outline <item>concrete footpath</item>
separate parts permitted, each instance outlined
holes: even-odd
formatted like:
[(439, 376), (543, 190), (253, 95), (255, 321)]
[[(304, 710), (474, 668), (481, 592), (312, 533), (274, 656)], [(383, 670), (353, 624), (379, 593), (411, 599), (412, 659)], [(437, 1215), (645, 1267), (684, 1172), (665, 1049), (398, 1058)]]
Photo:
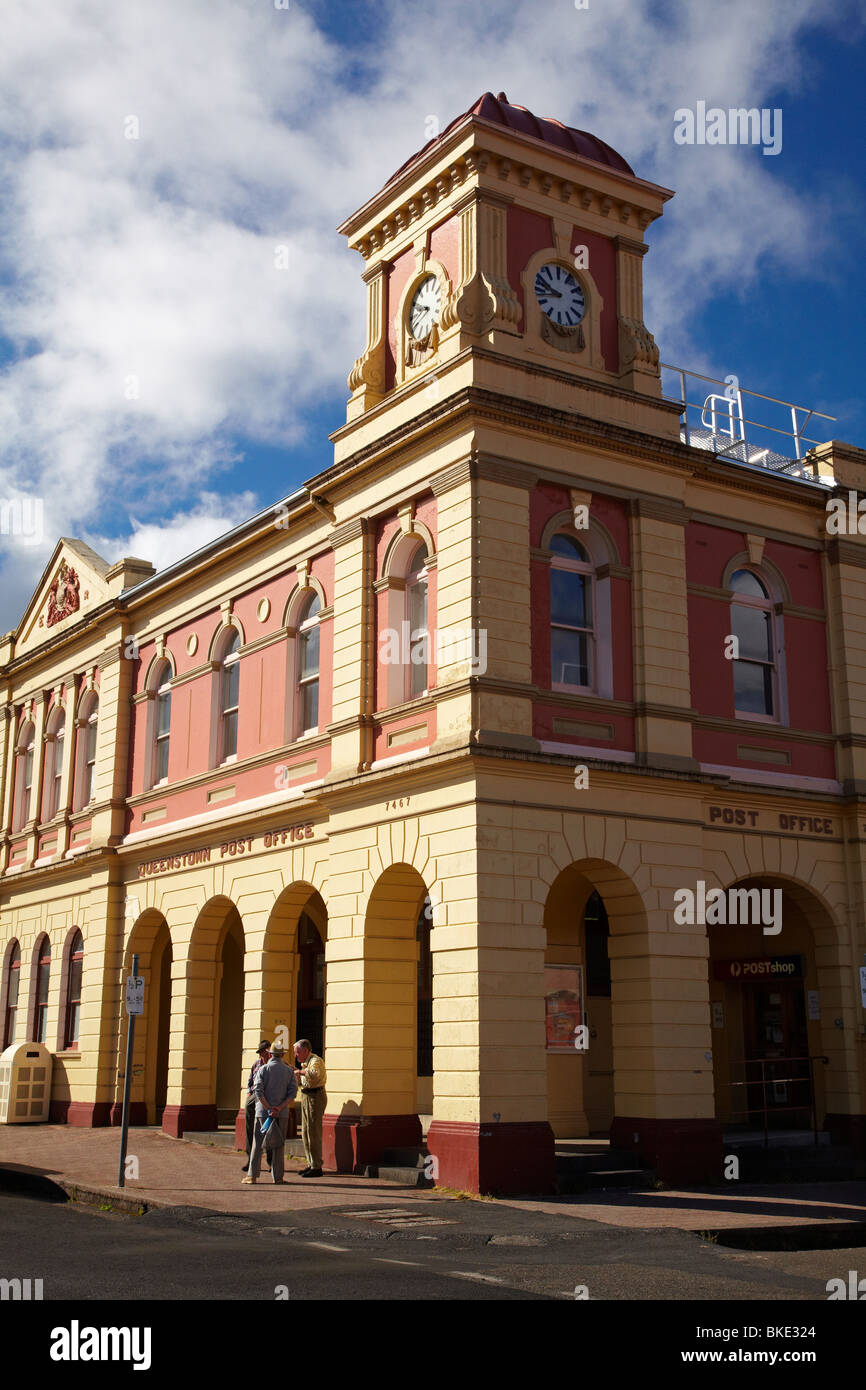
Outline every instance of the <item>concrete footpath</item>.
[[(274, 1185), (266, 1171), (256, 1186), (242, 1186), (242, 1152), (170, 1138), (157, 1129), (130, 1129), (127, 1157), (137, 1160), (138, 1178), (129, 1178), (122, 1190), (116, 1186), (120, 1141), (119, 1129), (80, 1129), (63, 1125), (0, 1126), (0, 1186), (47, 1178), (74, 1199), (133, 1213), (152, 1208), (195, 1207), (218, 1212), (252, 1215), (361, 1206), (372, 1209), (412, 1200), (455, 1202), (454, 1192), (410, 1188), (379, 1180), (326, 1172), (321, 1179), (303, 1179), (298, 1176), (304, 1162), (287, 1156), (285, 1186)], [(814, 1226), (866, 1226), (866, 1182), (765, 1185), (734, 1185), (696, 1190), (605, 1191), (559, 1197), (497, 1199), (498, 1206), (627, 1228), (697, 1231), (752, 1227)]]

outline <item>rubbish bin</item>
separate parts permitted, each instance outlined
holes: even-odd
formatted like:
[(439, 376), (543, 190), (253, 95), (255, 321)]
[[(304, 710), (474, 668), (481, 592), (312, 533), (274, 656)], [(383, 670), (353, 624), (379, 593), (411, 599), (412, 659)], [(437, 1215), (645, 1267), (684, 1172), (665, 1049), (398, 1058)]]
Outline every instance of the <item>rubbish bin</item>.
[(51, 1052), (42, 1044), (33, 1041), (10, 1045), (0, 1056), (0, 1123), (13, 1124), (47, 1122), (49, 1114), (53, 1058)]

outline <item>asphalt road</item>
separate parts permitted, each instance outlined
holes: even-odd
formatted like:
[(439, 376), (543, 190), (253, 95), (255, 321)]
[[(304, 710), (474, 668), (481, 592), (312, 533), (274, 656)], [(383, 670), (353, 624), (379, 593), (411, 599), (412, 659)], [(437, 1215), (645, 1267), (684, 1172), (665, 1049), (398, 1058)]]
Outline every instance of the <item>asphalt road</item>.
[(310, 1300), (575, 1301), (575, 1288), (585, 1288), (590, 1300), (697, 1300), (714, 1302), (827, 1300), (826, 1281), (860, 1268), (866, 1277), (866, 1249), (775, 1253), (729, 1250), (684, 1232), (630, 1230), (503, 1207), (494, 1202), (405, 1201), (364, 1216), (364, 1208), (289, 1213), (253, 1219), (181, 1207), (130, 1218), (66, 1203), (57, 1204), (0, 1192), (0, 1278), (42, 1278), (44, 1300), (253, 1300), (283, 1298)]

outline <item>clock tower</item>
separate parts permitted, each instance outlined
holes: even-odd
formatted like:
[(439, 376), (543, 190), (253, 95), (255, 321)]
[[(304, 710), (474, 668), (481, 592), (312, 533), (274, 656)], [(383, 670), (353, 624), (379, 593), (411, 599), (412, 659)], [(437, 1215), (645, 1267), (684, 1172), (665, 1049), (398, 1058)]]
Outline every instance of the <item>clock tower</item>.
[[(365, 420), (364, 437), (392, 427), (394, 410), (416, 396), (431, 404), (471, 384), (537, 402), (561, 401), (568, 410), (678, 438), (678, 415), (660, 401), (658, 350), (643, 317), (642, 272), (646, 227), (660, 215), (670, 192), (637, 177), (623, 158), (600, 139), (509, 103), (505, 95), (485, 94), (399, 169), (376, 195), (339, 228), (364, 258), (368, 300), (366, 345), (349, 375), (348, 423)], [(336, 455), (353, 446), (353, 432), (342, 432)]]

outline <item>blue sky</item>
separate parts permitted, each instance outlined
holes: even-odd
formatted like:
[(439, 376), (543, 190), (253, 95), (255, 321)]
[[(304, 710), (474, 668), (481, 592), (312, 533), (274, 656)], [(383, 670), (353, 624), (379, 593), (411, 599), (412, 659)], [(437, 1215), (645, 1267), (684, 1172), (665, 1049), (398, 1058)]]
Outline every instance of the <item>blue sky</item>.
[[(166, 565), (286, 493), (332, 462), (328, 434), (345, 420), (346, 374), (363, 346), (364, 302), (360, 258), (347, 250), (334, 228), (423, 143), (430, 115), (443, 126), (487, 89), (600, 136), (622, 152), (639, 174), (677, 190), (648, 236), (646, 321), (667, 360), (838, 416), (830, 434), (866, 447), (866, 419), (855, 330), (864, 320), (863, 238), (866, 5), (849, 0), (732, 0), (721, 7), (687, 0), (593, 0), (580, 12), (571, 0), (489, 0), (481, 7), (450, 0), (291, 0), (284, 10), (265, 0), (150, 0), (146, 8), (78, 0), (47, 8), (6, 0), (0, 81), (0, 499), (43, 498), (43, 537), (0, 536), (0, 631), (15, 625), (59, 534), (78, 535), (111, 560), (130, 552)], [(781, 108), (783, 151), (769, 158), (758, 147), (680, 147), (673, 142), (674, 111), (697, 104)], [(287, 246), (289, 270), (275, 270), (274, 247)]]

